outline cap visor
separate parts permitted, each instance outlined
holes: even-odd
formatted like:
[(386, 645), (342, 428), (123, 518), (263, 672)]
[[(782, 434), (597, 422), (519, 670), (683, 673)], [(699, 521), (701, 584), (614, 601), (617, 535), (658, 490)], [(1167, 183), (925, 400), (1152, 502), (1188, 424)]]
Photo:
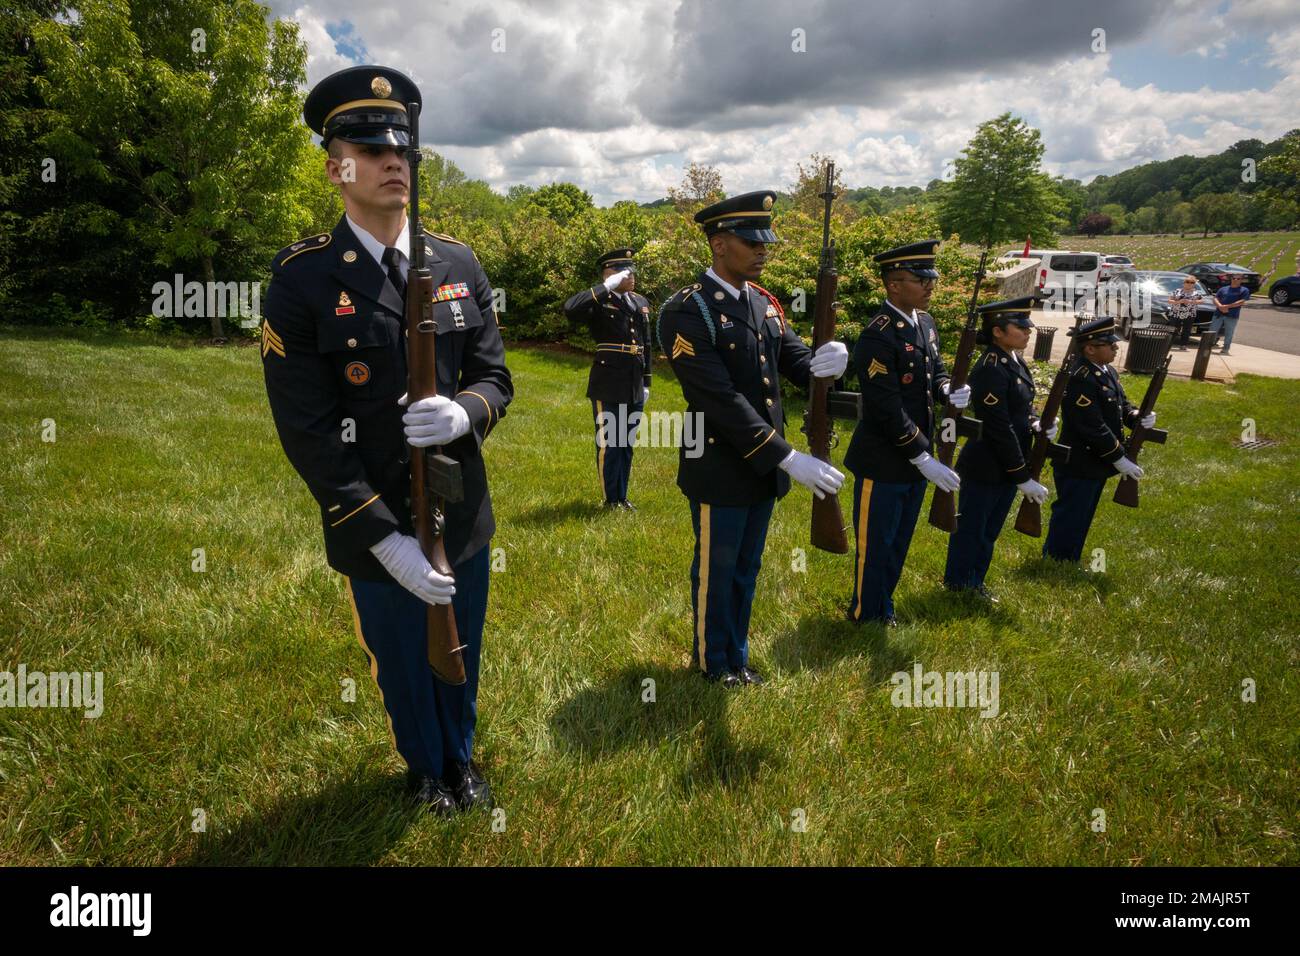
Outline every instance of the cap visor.
[(775, 243), (780, 241), (774, 232), (769, 229), (750, 229), (738, 228), (729, 230), (741, 238), (751, 241), (767, 243)]
[(408, 146), (410, 142), (408, 130), (382, 129), (356, 130), (336, 133), (335, 138), (362, 145)]

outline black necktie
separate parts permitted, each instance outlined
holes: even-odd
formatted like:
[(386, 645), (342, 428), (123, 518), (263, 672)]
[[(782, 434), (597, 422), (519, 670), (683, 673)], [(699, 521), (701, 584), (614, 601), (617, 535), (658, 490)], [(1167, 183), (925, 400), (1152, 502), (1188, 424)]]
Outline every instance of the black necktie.
[(383, 256), (383, 261), (387, 269), (388, 279), (401, 298), (405, 298), (407, 284), (401, 273), (398, 257), (401, 253), (394, 247), (386, 247)]

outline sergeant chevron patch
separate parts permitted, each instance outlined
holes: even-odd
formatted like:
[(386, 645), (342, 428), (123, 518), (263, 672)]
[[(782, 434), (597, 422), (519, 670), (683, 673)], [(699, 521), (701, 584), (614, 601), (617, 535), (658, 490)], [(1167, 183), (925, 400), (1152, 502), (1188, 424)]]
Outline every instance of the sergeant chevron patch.
[(674, 342), (671, 356), (675, 359), (683, 355), (694, 357), (695, 352), (693, 345), (680, 334), (682, 333), (677, 333)]
[(887, 373), (888, 371), (887, 367), (882, 363), (876, 359), (873, 358), (868, 369), (868, 375), (869, 379), (873, 377), (877, 374)]
[(264, 320), (262, 328), (262, 357), (265, 358), (269, 352), (273, 352), (281, 357), (286, 357), (283, 342), (280, 336), (270, 327), (269, 322)]

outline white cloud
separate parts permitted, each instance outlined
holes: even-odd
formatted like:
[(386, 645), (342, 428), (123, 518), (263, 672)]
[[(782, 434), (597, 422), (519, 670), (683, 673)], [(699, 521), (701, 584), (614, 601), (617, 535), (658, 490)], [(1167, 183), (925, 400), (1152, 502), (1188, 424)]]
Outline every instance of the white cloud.
[[(1089, 54), (1086, 41), (1066, 43), (1064, 52), (1030, 61), (979, 50), (997, 30), (1022, 36), (1034, 27), (989, 15), (986, 36), (919, 37), (946, 24), (912, 21), (919, 43), (962, 42), (963, 66), (945, 72), (921, 61), (905, 80), (893, 79), (890, 70), (917, 51), (892, 28), (896, 50), (881, 50), (881, 33), (837, 36), (834, 56), (850, 56), (860, 79), (837, 72), (834, 83), (809, 82), (809, 61), (764, 60), (753, 47), (759, 26), (786, 33), (784, 21), (767, 24), (732, 18), (728, 40), (740, 53), (687, 64), (671, 62), (674, 55), (712, 49), (698, 37), (673, 35), (682, 22), (682, 8), (646, 0), (592, 8), (573, 0), (526, 6), (519, 2), (415, 3), (363, 8), (347, 0), (315, 0), (310, 6), (284, 7), (300, 24), (310, 52), (309, 82), (352, 63), (337, 51), (324, 26), (348, 21), (375, 61), (406, 70), (422, 85), (425, 139), (475, 177), (503, 190), (516, 183), (576, 182), (601, 202), (657, 199), (679, 180), (686, 161), (717, 165), (729, 192), (789, 185), (798, 163), (815, 151), (837, 158), (849, 185), (922, 185), (941, 174), (982, 121), (1009, 110), (1041, 129), (1048, 171), (1081, 179), (1180, 154), (1210, 154), (1246, 137), (1272, 139), (1295, 126), (1294, 105), (1300, 98), (1300, 5), (1282, 0), (1172, 0), (1144, 26), (1111, 10), (1110, 53)], [(1156, 43), (1189, 56), (1210, 56), (1204, 89), (1172, 92), (1152, 83), (1128, 87), (1111, 73), (1112, 58), (1138, 42)], [(1243, 37), (1256, 40), (1254, 56), (1284, 75), (1271, 88), (1217, 94), (1210, 84), (1226, 70), (1214, 52)], [(763, 91), (741, 107), (720, 90), (745, 90), (747, 84)], [(491, 29), (506, 28), (507, 54), (490, 53)], [(699, 113), (689, 113), (691, 89), (673, 85), (684, 77), (699, 85)], [(691, 116), (691, 125), (653, 122), (642, 108), (648, 103), (654, 116)], [(691, 19), (701, 31), (717, 28), (697, 13)], [(997, 0), (1014, 18), (1020, 0)], [(803, 19), (826, 16), (826, 0)], [(796, 70), (787, 86), (780, 84), (781, 70)], [(1051, 10), (1035, 3), (1037, 17), (1053, 18)], [(986, 29), (965, 18), (965, 30)]]

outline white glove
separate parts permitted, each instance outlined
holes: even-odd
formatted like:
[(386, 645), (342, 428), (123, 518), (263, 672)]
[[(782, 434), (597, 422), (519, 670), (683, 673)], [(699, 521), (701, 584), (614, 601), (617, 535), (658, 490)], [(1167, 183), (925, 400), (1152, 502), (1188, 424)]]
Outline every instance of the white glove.
[(1017, 484), (1017, 488), (1022, 492), (1027, 499), (1037, 504), (1041, 504), (1046, 501), (1048, 494), (1048, 490), (1046, 486), (1032, 479), (1029, 479), (1025, 481)]
[(1122, 457), (1113, 463), (1113, 467), (1121, 474), (1134, 479), (1139, 479), (1143, 477), (1144, 473), (1142, 468), (1126, 457)]
[(631, 271), (626, 269), (612, 274), (604, 279), (603, 284), (608, 291), (613, 291), (626, 279), (631, 275)]
[(792, 450), (778, 466), (784, 470), (796, 481), (808, 488), (819, 498), (824, 498), (827, 493), (836, 494), (844, 482), (844, 475), (832, 466), (811, 455)]
[(960, 483), (960, 477), (956, 472), (947, 467), (927, 453), (924, 452), (909, 461), (920, 470), (923, 476), (945, 492), (952, 492), (958, 490)]
[(648, 402), (650, 391), (649, 387), (644, 387), (643, 392), (643, 403)]
[(1153, 411), (1140, 419), (1140, 424), (1143, 429), (1151, 429), (1154, 425), (1156, 418), (1156, 413)]
[(837, 379), (844, 374), (848, 363), (849, 355), (847, 347), (843, 342), (831, 341), (823, 344), (814, 354), (809, 367), (810, 375), (817, 378), (824, 378)]
[[(470, 428), (469, 415), (461, 405), (442, 395), (420, 399), (410, 406), (403, 418), (406, 440), (414, 447), (420, 448), (447, 444), (467, 433)], [(408, 398), (404, 393), (398, 401), (398, 405), (407, 406)]]
[(416, 538), (394, 531), (369, 549), (399, 584), (426, 603), (446, 605), (450, 603), (455, 591), (454, 580), (451, 576), (443, 575), (434, 570), (422, 552)]
[(957, 409), (964, 409), (969, 403), (971, 391), (969, 385), (964, 385), (957, 389), (951, 390), (949, 383), (945, 383), (944, 387), (945, 399)]
[[(1057, 435), (1059, 431), (1059, 419), (1054, 419), (1052, 425), (1046, 432), (1046, 436), (1049, 441), (1055, 441)], [(1035, 418), (1031, 424), (1031, 429), (1036, 432), (1042, 432), (1041, 420)]]

